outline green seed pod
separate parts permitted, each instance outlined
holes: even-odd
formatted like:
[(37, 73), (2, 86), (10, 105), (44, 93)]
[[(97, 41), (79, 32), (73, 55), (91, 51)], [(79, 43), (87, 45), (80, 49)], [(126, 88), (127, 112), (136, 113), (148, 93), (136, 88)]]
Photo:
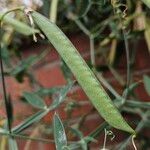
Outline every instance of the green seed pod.
[(36, 12), (31, 12), (32, 17), (35, 22), (43, 32), (55, 48), (71, 70), (76, 78), (78, 82), (81, 86), (91, 101), (91, 102), (103, 118), (112, 126), (118, 129), (123, 130), (129, 132), (133, 134), (135, 133), (133, 129), (129, 126), (120, 113), (114, 105), (110, 98), (101, 85), (97, 79), (94, 74), (90, 69), (79, 53), (70, 41), (66, 36), (56, 25), (52, 23), (46, 18), (40, 14)]

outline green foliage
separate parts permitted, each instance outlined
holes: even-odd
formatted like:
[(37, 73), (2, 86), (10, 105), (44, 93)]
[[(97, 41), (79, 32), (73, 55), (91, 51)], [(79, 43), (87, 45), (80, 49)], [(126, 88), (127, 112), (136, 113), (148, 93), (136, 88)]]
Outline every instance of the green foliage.
[(56, 150), (67, 150), (67, 147), (66, 149), (67, 145), (67, 140), (64, 128), (62, 122), (59, 117), (58, 114), (55, 113), (53, 120), (54, 135), (55, 142), (56, 148)]
[(44, 117), (48, 112), (49, 111), (43, 110), (42, 110), (38, 112), (24, 120), (23, 122), (13, 128), (12, 131), (14, 133), (19, 133), (26, 129), (34, 123), (38, 122), (38, 121)]
[[(59, 94), (58, 98), (55, 99), (51, 105), (46, 108), (44, 104), (42, 104), (44, 107), (44, 109), (39, 111), (33, 115), (29, 117), (21, 123), (12, 129), (13, 132), (16, 133), (22, 132), (24, 130), (28, 127), (32, 125), (33, 123), (37, 122), (41, 119), (49, 112), (55, 109), (64, 101), (67, 94), (70, 89), (73, 85), (73, 83), (69, 83), (66, 87), (62, 88)], [(26, 97), (30, 103), (35, 106), (36, 105), (36, 107), (40, 107), (39, 106), (39, 103), (43, 103), (41, 102), (42, 100), (40, 99), (37, 105), (37, 103), (35, 104), (34, 101), (34, 100), (38, 100), (35, 98), (38, 97), (33, 94), (32, 97), (32, 101), (30, 96), (29, 98), (29, 94), (28, 97)], [(37, 98), (39, 99), (39, 97)]]
[(24, 92), (24, 94), (23, 95), (28, 102), (35, 107), (39, 108), (40, 109), (45, 109), (48, 107), (46, 105), (42, 99), (42, 98), (35, 94), (34, 93)]

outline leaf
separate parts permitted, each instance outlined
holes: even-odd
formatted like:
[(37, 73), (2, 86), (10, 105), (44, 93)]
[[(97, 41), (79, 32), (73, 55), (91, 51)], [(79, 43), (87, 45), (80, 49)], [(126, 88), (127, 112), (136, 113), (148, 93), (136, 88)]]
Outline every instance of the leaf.
[(135, 134), (135, 132), (127, 123), (121, 115), (120, 113), (114, 105), (110, 98), (101, 85), (97, 79), (94, 74), (90, 69), (79, 53), (70, 41), (65, 35), (56, 25), (52, 23), (46, 18), (38, 13), (33, 11), (31, 14), (32, 14), (33, 19), (46, 36), (48, 39), (56, 49), (65, 62), (73, 73), (79, 83), (97, 110), (106, 121), (112, 126), (118, 129), (126, 131)]
[(57, 89), (57, 87), (53, 88), (44, 88), (42, 87), (37, 91), (34, 93), (37, 94), (41, 96), (45, 96), (50, 95), (50, 96), (59, 91), (61, 88), (58, 87)]
[(36, 94), (27, 92), (24, 92), (23, 95), (26, 100), (33, 106), (40, 109), (44, 109), (47, 108), (47, 107), (43, 99)]
[(14, 138), (9, 138), (8, 142), (9, 140), (9, 150), (18, 150), (18, 149), (17, 143)]
[[(24, 23), (21, 22), (15, 19), (14, 19), (11, 17), (7, 15), (7, 17), (6, 15), (3, 19), (3, 22), (8, 24), (12, 26), (14, 29), (15, 30), (20, 33), (27, 36), (30, 35), (34, 34), (32, 33), (37, 33), (40, 31), (36, 29), (34, 29)], [(0, 19), (2, 15), (4, 15), (0, 13)]]
[(132, 83), (129, 87), (124, 90), (123, 95), (129, 96), (128, 95), (132, 93), (133, 93), (134, 89), (138, 87), (141, 82), (134, 82), (136, 83)]
[(52, 104), (53, 105), (50, 105), (47, 109), (43, 110), (40, 111), (31, 116), (18, 125), (12, 129), (12, 132), (18, 133), (22, 131), (33, 124), (33, 123), (37, 122), (42, 118), (50, 111), (54, 110), (56, 108), (63, 102), (65, 97), (70, 89), (72, 87), (73, 83), (69, 83), (67, 86), (62, 89), (58, 98), (58, 99), (55, 100)]
[(64, 128), (61, 120), (58, 115), (58, 114), (55, 113), (53, 120), (54, 132), (54, 136), (56, 148), (56, 150), (64, 150), (65, 147), (67, 147), (67, 140)]
[(146, 5), (148, 5), (146, 6), (150, 8), (150, 0), (142, 0), (142, 2)]
[(12, 129), (12, 132), (15, 133), (19, 133), (26, 129), (26, 128), (30, 126), (34, 123), (37, 122), (47, 114), (49, 112), (47, 110), (43, 111), (45, 110), (42, 110), (38, 112), (28, 118), (18, 125)]
[(75, 128), (69, 128), (70, 130), (73, 134), (81, 139), (83, 138), (83, 136), (82, 132)]
[(144, 75), (143, 79), (145, 88), (149, 96), (150, 96), (150, 77), (149, 77), (146, 75)]

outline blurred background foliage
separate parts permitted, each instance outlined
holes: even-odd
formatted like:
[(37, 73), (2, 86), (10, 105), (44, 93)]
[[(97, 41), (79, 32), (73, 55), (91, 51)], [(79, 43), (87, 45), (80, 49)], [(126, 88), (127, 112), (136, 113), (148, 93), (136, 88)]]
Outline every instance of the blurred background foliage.
[[(110, 70), (116, 79), (124, 89), (124, 94), (125, 96), (134, 100), (125, 102), (125, 106), (120, 110), (130, 113), (137, 113), (143, 119), (146, 115), (146, 121), (140, 122), (143, 128), (150, 125), (148, 118), (149, 116), (148, 110), (150, 107), (150, 102), (142, 102), (134, 93), (134, 89), (139, 86), (139, 82), (143, 81), (146, 91), (150, 96), (150, 79), (147, 74), (139, 81), (135, 82), (131, 77), (132, 69), (136, 52), (136, 44), (142, 41), (145, 41), (147, 48), (150, 54), (150, 9), (140, 0), (119, 0), (121, 1), (113, 0), (42, 0), (0, 0), (0, 18), (5, 11), (24, 5), (38, 11), (55, 23), (68, 35), (73, 34), (80, 34), (82, 33), (89, 38), (91, 59), (88, 63), (90, 67), (94, 70), (101, 81), (111, 93), (113, 99), (117, 103), (120, 96), (103, 77), (102, 74), (105, 69)], [(2, 58), (4, 62), (5, 70), (4, 74), (7, 76), (12, 76), (17, 79), (18, 82), (23, 82), (24, 77), (28, 76), (34, 88), (35, 87), (35, 93), (27, 93), (21, 98), (25, 101), (28, 102), (32, 105), (45, 107), (40, 97), (51, 96), (57, 93), (66, 95), (67, 91), (63, 91), (63, 88), (57, 87), (47, 89), (41, 86), (38, 81), (36, 81), (32, 72), (32, 67), (47, 55), (48, 50), (44, 50), (40, 55), (33, 55), (25, 59), (22, 56), (23, 51), (21, 49), (27, 46), (29, 47), (34, 44), (32, 35), (34, 33), (38, 35), (40, 29), (32, 28), (27, 17), (21, 11), (17, 11), (11, 13), (4, 17), (3, 21), (3, 25), (1, 29), (1, 44)], [(129, 85), (116, 70), (119, 59), (123, 53), (120, 49), (121, 46), (128, 51), (129, 45), (133, 45), (130, 54), (131, 58), (127, 58), (127, 68), (130, 74), (127, 77)], [(82, 134), (78, 129), (80, 128), (70, 129), (73, 134), (81, 140), (77, 143), (71, 145), (72, 149), (77, 144), (83, 149), (86, 149), (88, 143), (90, 143), (106, 126), (101, 125), (97, 130), (92, 131), (89, 137), (84, 138)], [(68, 86), (70, 87), (70, 80), (72, 80), (72, 75), (63, 61), (62, 66), (62, 70), (68, 82)], [(141, 145), (141, 149), (147, 150), (150, 144), (143, 134), (139, 139)], [(69, 114), (74, 108), (79, 106), (76, 102), (67, 103), (66, 110)], [(95, 57), (99, 56), (100, 54), (106, 64), (104, 66), (98, 65), (96, 63)], [(64, 130), (59, 118), (56, 114), (54, 120), (60, 127), (64, 133)], [(42, 40), (38, 36), (38, 45), (43, 44), (47, 44), (47, 40)], [(37, 116), (30, 122), (30, 126), (36, 119), (38, 120), (43, 115), (43, 111), (38, 118)], [(39, 99), (37, 104), (33, 104), (33, 99)], [(53, 107), (58, 107), (60, 103), (55, 102)], [(125, 140), (122, 147), (127, 145), (128, 140)], [(23, 130), (27, 122), (25, 120), (25, 124), (23, 124), (21, 130)], [(139, 122), (135, 125), (139, 126)], [(131, 110), (136, 107), (136, 110)]]

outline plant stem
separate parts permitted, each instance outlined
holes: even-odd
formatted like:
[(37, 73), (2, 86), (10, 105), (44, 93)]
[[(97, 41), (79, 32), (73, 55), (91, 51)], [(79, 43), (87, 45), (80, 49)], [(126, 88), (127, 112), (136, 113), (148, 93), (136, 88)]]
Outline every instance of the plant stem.
[(57, 16), (57, 12), (58, 0), (52, 0), (51, 2), (50, 15), (49, 13), (50, 19), (50, 21), (54, 23), (56, 23)]
[(94, 40), (92, 34), (90, 37), (90, 49), (91, 63), (93, 68), (95, 68), (95, 57), (94, 44)]
[[(3, 90), (4, 100), (6, 113), (7, 119), (7, 124), (8, 122), (7, 127), (8, 129), (11, 134), (11, 123), (9, 117), (9, 111), (7, 107), (8, 100), (7, 99), (7, 95), (5, 82), (4, 71), (2, 57), (2, 42), (0, 45), (0, 67), (1, 71), (2, 83)], [(0, 22), (0, 35), (2, 35), (2, 22)], [(0, 40), (1, 42), (1, 38)]]
[(19, 7), (9, 10), (3, 14), (0, 18), (0, 23), (2, 27), (2, 22), (5, 16), (10, 13), (15, 11), (19, 11), (17, 10), (22, 11), (24, 10), (24, 7)]
[[(0, 67), (1, 71), (2, 81), (3, 92), (5, 105), (7, 120), (7, 124), (8, 122), (7, 127), (9, 131), (10, 134), (11, 132), (11, 121), (9, 117), (9, 110), (7, 106), (8, 102), (6, 88), (5, 80), (4, 73), (3, 63), (2, 56), (2, 42), (0, 45)], [(5, 16), (11, 12), (15, 11), (22, 10), (25, 8), (23, 7), (17, 7), (19, 8), (15, 8), (8, 11), (3, 14), (0, 18), (0, 35), (2, 35), (2, 26), (2, 22)], [(0, 37), (0, 41), (2, 41), (2, 36)]]
[[(27, 140), (38, 141), (36, 142), (50, 143), (54, 143), (54, 140), (50, 139), (45, 139), (41, 138), (31, 137), (24, 135), (20, 134), (10, 133), (0, 132), (1, 135), (4, 135), (10, 137), (10, 136), (16, 138)], [(78, 142), (79, 141), (68, 141), (69, 144), (74, 144)]]
[(126, 87), (128, 88), (130, 84), (130, 75), (131, 77), (130, 70), (130, 59), (129, 48), (129, 44), (128, 43), (126, 31), (123, 29), (122, 28), (124, 40), (126, 53), (127, 67), (127, 78)]

